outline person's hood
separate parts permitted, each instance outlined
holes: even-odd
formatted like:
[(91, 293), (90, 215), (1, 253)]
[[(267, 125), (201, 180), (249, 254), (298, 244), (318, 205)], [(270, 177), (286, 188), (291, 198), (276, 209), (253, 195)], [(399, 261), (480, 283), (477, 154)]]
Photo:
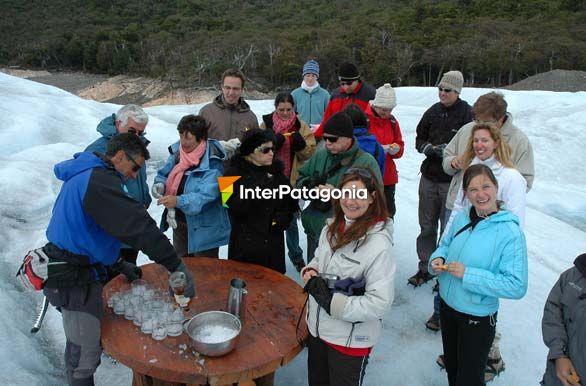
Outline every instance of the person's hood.
[[(103, 137), (109, 140), (115, 135), (117, 134), (116, 124), (115, 126), (116, 115), (112, 113), (112, 115), (105, 118), (97, 125), (96, 131), (100, 133)], [(140, 136), (140, 138), (147, 147), (151, 142), (144, 136)]]
[(107, 167), (114, 168), (109, 162), (99, 157), (95, 154), (91, 152), (81, 152), (74, 154), (73, 159), (67, 160), (59, 163), (54, 166), (54, 174), (59, 180), (66, 181), (79, 174), (89, 169), (100, 167), (105, 168)]
[(228, 105), (225, 101), (223, 95), (224, 94), (220, 94), (214, 99), (213, 103), (222, 109), (231, 109), (241, 113), (245, 112), (250, 111), (250, 107), (241, 96), (238, 101), (235, 105)]
[(586, 253), (580, 255), (575, 259), (574, 264), (575, 266), (585, 279), (586, 277)]
[(117, 134), (117, 130), (115, 124), (115, 120), (116, 116), (117, 115), (113, 114), (112, 115), (105, 118), (99, 123), (96, 129), (102, 136), (109, 140), (110, 139), (116, 134)]
[[(487, 217), (484, 221), (495, 223), (500, 222), (513, 222), (518, 225), (520, 225), (520, 222), (517, 216), (511, 212), (507, 210), (499, 210), (499, 211)], [(471, 211), (472, 209), (474, 207), (471, 207)]]

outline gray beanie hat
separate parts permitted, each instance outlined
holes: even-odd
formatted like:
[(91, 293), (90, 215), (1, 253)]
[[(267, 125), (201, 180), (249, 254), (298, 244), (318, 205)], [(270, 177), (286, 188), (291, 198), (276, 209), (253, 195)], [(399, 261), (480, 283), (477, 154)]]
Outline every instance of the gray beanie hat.
[(396, 99), (396, 95), (394, 90), (389, 83), (385, 83), (384, 85), (380, 87), (376, 90), (375, 99), (370, 102), (371, 106), (377, 107), (385, 109), (392, 109), (397, 106)]
[(440, 87), (453, 89), (455, 91), (460, 94), (463, 86), (464, 80), (462, 73), (459, 71), (449, 71), (444, 73), (438, 86)]

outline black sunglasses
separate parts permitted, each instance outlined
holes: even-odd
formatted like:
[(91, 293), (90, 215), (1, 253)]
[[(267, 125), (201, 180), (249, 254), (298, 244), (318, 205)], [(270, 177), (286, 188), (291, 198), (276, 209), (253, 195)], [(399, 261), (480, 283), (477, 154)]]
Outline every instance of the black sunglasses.
[(146, 131), (140, 131), (134, 128), (129, 128), (127, 132), (135, 135), (142, 136), (146, 135)]
[(135, 159), (125, 151), (124, 152), (124, 153), (128, 160), (132, 162), (133, 164), (132, 171), (134, 172), (138, 172), (141, 168), (141, 166), (137, 163)]
[(354, 80), (350, 80), (352, 81), (340, 81), (339, 84), (341, 86), (348, 86), (353, 84), (354, 82)]
[(338, 141), (339, 137), (327, 136), (323, 136), (324, 141), (327, 141), (331, 143), (336, 143)]
[(257, 148), (257, 151), (263, 154), (268, 154), (270, 152), (274, 152), (274, 151), (273, 147), (262, 147), (262, 146)]
[(453, 91), (453, 89), (438, 87), (439, 92), (442, 92), (449, 93)]

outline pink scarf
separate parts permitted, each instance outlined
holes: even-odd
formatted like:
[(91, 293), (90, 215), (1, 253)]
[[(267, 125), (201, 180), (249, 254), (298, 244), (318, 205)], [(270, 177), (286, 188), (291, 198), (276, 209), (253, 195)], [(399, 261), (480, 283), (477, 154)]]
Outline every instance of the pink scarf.
[(207, 141), (203, 140), (191, 153), (186, 153), (180, 145), (180, 149), (179, 162), (174, 166), (167, 179), (166, 186), (166, 195), (177, 195), (177, 191), (178, 189), (185, 171), (190, 168), (198, 166), (202, 157), (206, 150), (207, 145)]
[[(291, 136), (285, 136), (285, 141), (282, 146), (279, 150), (276, 155), (284, 164), (284, 174), (288, 177), (290, 177), (291, 170), (292, 166), (291, 151)], [(293, 128), (296, 121), (296, 116), (293, 112), (290, 118), (286, 121), (281, 119), (275, 110), (272, 116), (273, 120), (273, 129), (276, 134), (284, 134), (288, 132), (294, 132)]]

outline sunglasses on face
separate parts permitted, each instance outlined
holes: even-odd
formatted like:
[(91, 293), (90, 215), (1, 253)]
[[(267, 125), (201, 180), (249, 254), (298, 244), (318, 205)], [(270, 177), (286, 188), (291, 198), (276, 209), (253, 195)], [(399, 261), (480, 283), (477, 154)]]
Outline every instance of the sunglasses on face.
[(124, 152), (127, 159), (133, 163), (132, 171), (134, 172), (138, 172), (141, 168), (141, 167), (136, 161), (133, 157), (126, 152)]
[(323, 136), (324, 141), (326, 141), (332, 143), (336, 143), (338, 141), (339, 137), (327, 136)]
[(263, 154), (267, 154), (274, 151), (273, 147), (263, 147), (261, 146), (256, 149), (257, 151)]
[(353, 84), (354, 82), (354, 80), (350, 80), (352, 81), (340, 81), (339, 84), (341, 86), (349, 86)]
[(449, 93), (453, 91), (452, 89), (446, 88), (438, 87), (439, 92), (442, 92)]
[(136, 129), (137, 128), (129, 128), (127, 132), (138, 136), (143, 136), (147, 133), (145, 131), (141, 131)]

